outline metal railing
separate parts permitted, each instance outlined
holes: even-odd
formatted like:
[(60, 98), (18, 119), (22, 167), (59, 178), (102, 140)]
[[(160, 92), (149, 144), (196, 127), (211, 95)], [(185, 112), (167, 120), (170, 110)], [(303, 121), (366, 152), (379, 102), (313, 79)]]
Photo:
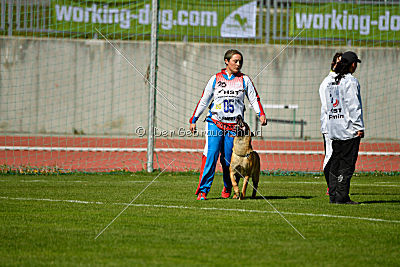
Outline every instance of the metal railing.
[(18, 0), (16, 6), (16, 16), (15, 20), (16, 24), (16, 31), (24, 31), (33, 32), (37, 31), (42, 32), (43, 30), (47, 30), (47, 25), (51, 24), (51, 19), (49, 7), (49, 3), (44, 1), (38, 1)]
[(19, 32), (48, 32), (48, 26), (51, 22), (50, 8), (50, 2), (42, 0), (1, 0), (0, 12), (1, 16), (0, 21), (1, 21), (0, 30), (7, 32), (8, 36), (12, 36), (14, 31)]

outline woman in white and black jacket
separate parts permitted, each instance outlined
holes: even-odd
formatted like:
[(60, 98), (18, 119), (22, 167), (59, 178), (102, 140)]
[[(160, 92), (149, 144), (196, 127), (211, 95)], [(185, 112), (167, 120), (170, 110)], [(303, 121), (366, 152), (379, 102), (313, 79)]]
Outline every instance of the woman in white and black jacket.
[(329, 189), (330, 203), (345, 204), (360, 204), (351, 200), (349, 196), (350, 182), (352, 176), (354, 172), (359, 150), (360, 139), (364, 137), (364, 125), (360, 89), (360, 85), (357, 79), (352, 75), (361, 61), (354, 52), (348, 51), (343, 54), (340, 61), (335, 68), (337, 75), (334, 80), (326, 87), (327, 121), (327, 129), (330, 139), (332, 139), (332, 147), (333, 151), (331, 157), (329, 177)]
[(337, 64), (341, 60), (342, 52), (337, 52), (334, 56), (331, 63), (331, 70), (329, 74), (325, 78), (322, 82), (319, 88), (319, 94), (321, 102), (321, 114), (320, 118), (321, 126), (321, 131), (323, 139), (324, 145), (324, 151), (323, 170), (326, 181), (328, 186), (327, 190), (327, 194), (329, 194), (329, 174), (331, 163), (330, 159), (332, 154), (332, 140), (329, 138), (327, 128), (328, 114), (327, 110), (326, 97), (325, 95), (327, 86), (332, 83), (337, 75), (338, 74), (334, 72)]

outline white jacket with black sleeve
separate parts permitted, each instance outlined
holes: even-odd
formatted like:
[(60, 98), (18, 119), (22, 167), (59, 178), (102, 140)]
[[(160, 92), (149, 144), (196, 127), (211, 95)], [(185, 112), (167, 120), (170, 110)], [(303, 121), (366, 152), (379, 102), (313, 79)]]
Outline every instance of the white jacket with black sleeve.
[(364, 126), (362, 106), (360, 90), (360, 85), (357, 79), (349, 73), (343, 76), (338, 85), (334, 80), (327, 85), (325, 94), (327, 109), (327, 126), (328, 136), (333, 140), (346, 140), (354, 138), (357, 136), (357, 132), (365, 129)]

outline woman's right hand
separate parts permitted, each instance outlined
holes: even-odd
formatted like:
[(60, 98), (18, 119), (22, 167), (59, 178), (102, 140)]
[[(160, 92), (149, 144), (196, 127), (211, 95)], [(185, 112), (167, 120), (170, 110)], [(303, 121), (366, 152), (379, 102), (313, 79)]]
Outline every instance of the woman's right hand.
[(196, 124), (195, 123), (191, 123), (190, 126), (190, 131), (193, 133), (197, 132), (196, 131)]

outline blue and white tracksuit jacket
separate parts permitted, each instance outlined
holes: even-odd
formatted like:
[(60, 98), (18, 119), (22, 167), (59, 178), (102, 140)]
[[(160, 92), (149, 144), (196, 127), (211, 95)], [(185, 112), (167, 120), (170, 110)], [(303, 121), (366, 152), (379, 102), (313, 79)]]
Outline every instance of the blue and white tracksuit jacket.
[(251, 80), (247, 75), (240, 73), (233, 75), (229, 78), (224, 68), (223, 70), (210, 78), (197, 105), (193, 114), (189, 121), (191, 123), (195, 123), (207, 107), (213, 98), (213, 101), (210, 107), (209, 113), (206, 118), (206, 142), (202, 159), (202, 164), (199, 183), (196, 193), (203, 192), (208, 194), (214, 178), (215, 170), (219, 154), (221, 152), (220, 162), (223, 168), (223, 175), (224, 185), (229, 191), (232, 187), (229, 172), (229, 167), (232, 153), (234, 133), (233, 131), (236, 123), (236, 117), (240, 114), (243, 118), (245, 109), (244, 100), (246, 95), (252, 107), (259, 116), (265, 115), (259, 96)]

